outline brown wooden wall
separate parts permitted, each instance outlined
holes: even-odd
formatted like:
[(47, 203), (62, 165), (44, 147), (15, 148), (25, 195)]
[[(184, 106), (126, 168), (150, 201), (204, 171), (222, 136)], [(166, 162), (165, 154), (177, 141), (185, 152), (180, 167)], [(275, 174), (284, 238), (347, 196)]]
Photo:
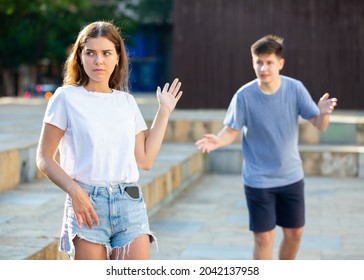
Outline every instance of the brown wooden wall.
[(301, 80), (306, 85), (315, 101), (319, 99), (324, 92), (329, 92), (340, 100), (338, 109), (364, 109), (364, 0), (359, 0), (174, 0), (174, 10), (173, 75), (182, 79), (184, 95), (179, 104), (179, 108), (226, 108), (232, 96), (239, 87), (255, 77), (251, 62), (250, 45), (265, 34), (275, 34), (285, 38), (284, 44), (285, 66), (281, 73)]

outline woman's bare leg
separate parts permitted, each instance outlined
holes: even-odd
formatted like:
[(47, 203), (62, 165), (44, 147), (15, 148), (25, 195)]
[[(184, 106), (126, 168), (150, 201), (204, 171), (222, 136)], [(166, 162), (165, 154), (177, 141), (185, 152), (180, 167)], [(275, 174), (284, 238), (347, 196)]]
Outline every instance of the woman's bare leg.
[(107, 254), (106, 247), (103, 245), (90, 242), (82, 239), (76, 236), (73, 241), (75, 248), (75, 260), (106, 260), (107, 258)]
[(148, 260), (150, 257), (150, 239), (149, 235), (143, 235), (134, 239), (130, 244), (125, 247), (127, 248), (118, 248), (113, 250), (112, 252), (111, 259), (115, 260), (119, 259), (120, 260), (124, 259), (127, 260)]

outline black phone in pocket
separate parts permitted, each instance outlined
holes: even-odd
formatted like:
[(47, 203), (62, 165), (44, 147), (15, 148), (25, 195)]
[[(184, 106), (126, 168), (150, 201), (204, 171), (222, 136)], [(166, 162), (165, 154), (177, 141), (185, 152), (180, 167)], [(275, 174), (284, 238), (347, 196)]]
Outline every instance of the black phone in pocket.
[(137, 186), (128, 186), (124, 189), (125, 191), (130, 197), (134, 199), (138, 199), (140, 198), (140, 194), (139, 187)]

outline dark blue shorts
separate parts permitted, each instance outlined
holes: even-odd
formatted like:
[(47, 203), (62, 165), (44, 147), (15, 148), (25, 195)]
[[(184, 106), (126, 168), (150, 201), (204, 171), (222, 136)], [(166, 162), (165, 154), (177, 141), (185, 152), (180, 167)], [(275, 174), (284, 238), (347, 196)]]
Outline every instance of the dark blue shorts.
[(276, 225), (286, 228), (299, 228), (304, 226), (305, 222), (304, 184), (304, 180), (303, 179), (295, 183), (286, 186), (270, 188), (255, 188), (245, 185), (245, 193), (249, 212), (250, 226), (250, 230), (254, 232), (262, 232), (269, 231), (275, 228)]

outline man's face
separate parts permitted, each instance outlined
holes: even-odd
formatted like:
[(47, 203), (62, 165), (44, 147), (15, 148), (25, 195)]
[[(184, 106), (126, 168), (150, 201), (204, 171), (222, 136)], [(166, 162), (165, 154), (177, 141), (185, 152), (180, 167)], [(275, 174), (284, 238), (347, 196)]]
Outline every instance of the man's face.
[(252, 60), (253, 66), (256, 76), (258, 79), (260, 83), (268, 85), (278, 80), (280, 71), (283, 67), (284, 63), (284, 59), (276, 56), (275, 54), (264, 54), (262, 55), (253, 55)]

